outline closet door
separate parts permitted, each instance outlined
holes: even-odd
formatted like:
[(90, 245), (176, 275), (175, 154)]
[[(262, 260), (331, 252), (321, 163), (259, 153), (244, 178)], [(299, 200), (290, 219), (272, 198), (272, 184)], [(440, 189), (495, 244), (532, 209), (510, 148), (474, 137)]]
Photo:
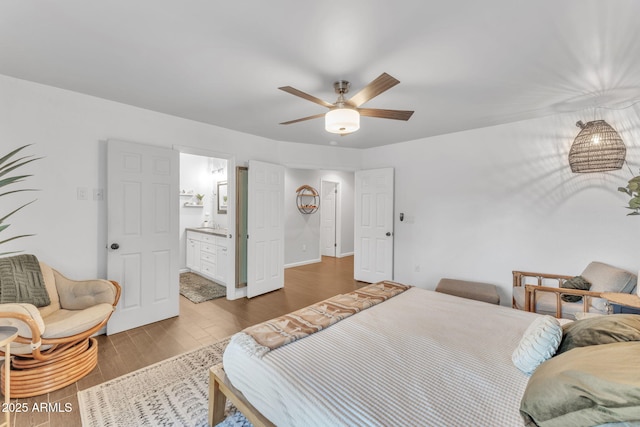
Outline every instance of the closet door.
[(393, 252), (394, 248), (393, 225), (394, 179), (394, 168), (384, 168), (359, 171), (355, 172), (355, 225), (354, 276), (356, 280), (373, 283), (383, 280), (393, 280)]
[(321, 181), (321, 197), (320, 209), (321, 227), (321, 255), (333, 257), (337, 257), (337, 202), (338, 184), (334, 182)]

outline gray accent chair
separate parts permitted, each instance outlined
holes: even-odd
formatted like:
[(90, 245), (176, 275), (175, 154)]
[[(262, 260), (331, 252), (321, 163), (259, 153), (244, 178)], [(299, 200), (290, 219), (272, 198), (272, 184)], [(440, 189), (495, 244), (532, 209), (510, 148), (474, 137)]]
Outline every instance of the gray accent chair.
[[(590, 263), (580, 275), (592, 285), (588, 291), (573, 289), (562, 288), (561, 284), (575, 276), (519, 271), (513, 271), (513, 308), (550, 315), (560, 318), (575, 319), (576, 313), (609, 314), (609, 308), (606, 300), (600, 297), (603, 292), (628, 293), (634, 293), (637, 285), (637, 276), (629, 271), (600, 262), (595, 261)], [(581, 302), (566, 302), (561, 299), (562, 294), (578, 295), (583, 297)]]

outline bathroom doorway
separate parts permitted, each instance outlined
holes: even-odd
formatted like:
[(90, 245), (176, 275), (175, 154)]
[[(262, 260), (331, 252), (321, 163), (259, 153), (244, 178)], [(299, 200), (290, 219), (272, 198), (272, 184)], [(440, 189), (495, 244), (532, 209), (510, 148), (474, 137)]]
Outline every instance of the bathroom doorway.
[[(234, 197), (230, 197), (235, 189), (235, 163), (232, 157), (189, 147), (179, 147), (180, 155), (180, 203), (179, 207), (180, 245), (179, 270), (182, 276), (189, 276), (191, 288), (187, 289), (181, 282), (181, 294), (193, 302), (200, 302), (220, 297), (235, 298), (235, 242), (231, 237), (231, 231), (235, 230), (235, 204)], [(194, 289), (197, 291), (195, 296), (187, 293)], [(218, 289), (215, 293), (212, 289), (214, 284)]]

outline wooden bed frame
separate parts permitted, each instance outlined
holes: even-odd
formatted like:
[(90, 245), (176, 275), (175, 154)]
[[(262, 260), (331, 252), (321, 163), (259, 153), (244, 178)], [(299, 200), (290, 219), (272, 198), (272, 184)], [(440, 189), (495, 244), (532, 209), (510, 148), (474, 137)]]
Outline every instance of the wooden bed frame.
[(209, 390), (209, 401), (208, 422), (211, 427), (215, 426), (225, 418), (224, 414), (227, 398), (231, 401), (242, 414), (252, 423), (254, 427), (275, 427), (275, 424), (272, 423), (265, 417), (252, 405), (247, 401), (243, 394), (232, 385), (225, 373), (221, 363), (214, 366), (210, 369)]

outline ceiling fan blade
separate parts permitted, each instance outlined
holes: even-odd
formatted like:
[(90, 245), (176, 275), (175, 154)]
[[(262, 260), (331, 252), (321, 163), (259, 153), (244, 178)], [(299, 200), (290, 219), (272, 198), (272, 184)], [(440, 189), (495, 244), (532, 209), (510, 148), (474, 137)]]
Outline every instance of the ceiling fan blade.
[(348, 104), (358, 107), (363, 104), (387, 90), (400, 83), (400, 81), (386, 73), (382, 73), (379, 77), (374, 80), (348, 100)]
[(293, 120), (285, 122), (279, 123), (282, 125), (286, 125), (304, 121), (322, 117), (326, 116), (325, 115), (323, 112), (322, 114), (318, 114), (311, 116), (306, 117)]
[(301, 91), (289, 86), (277, 88), (293, 95), (297, 96), (310, 101), (328, 108), (334, 107), (334, 104), (332, 104), (323, 100), (313, 96)]
[(392, 119), (397, 120), (401, 120), (408, 121), (414, 112), (415, 111), (401, 110), (377, 109), (366, 108), (359, 108), (358, 111), (363, 116), (370, 117)]

